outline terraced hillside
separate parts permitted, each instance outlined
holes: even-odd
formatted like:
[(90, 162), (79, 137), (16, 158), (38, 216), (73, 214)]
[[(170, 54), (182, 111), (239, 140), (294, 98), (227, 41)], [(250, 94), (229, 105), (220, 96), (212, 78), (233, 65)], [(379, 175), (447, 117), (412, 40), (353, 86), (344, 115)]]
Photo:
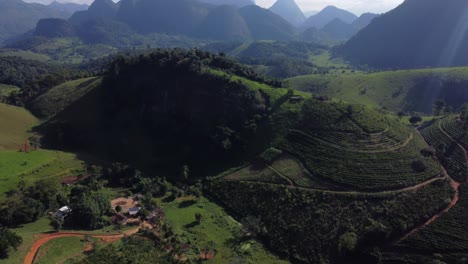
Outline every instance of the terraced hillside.
[(449, 173), (456, 180), (451, 184), (458, 190), (457, 199), (452, 202), (452, 208), (432, 221), (425, 224), (394, 246), (387, 249), (383, 257), (386, 263), (427, 263), (435, 261), (440, 261), (444, 263), (462, 263), (463, 260), (468, 258), (468, 221), (466, 217), (466, 213), (468, 209), (468, 184), (466, 168), (467, 164), (466, 153), (466, 131), (465, 124), (457, 116), (453, 116), (437, 120), (427, 127), (422, 129), (422, 133), (428, 142), (436, 149), (438, 157), (440, 158)]
[(432, 106), (435, 101), (439, 99), (443, 99), (450, 105), (457, 109), (462, 104), (467, 101), (468, 95), (465, 88), (468, 81), (468, 68), (463, 67), (459, 68), (448, 68), (413, 70), (404, 70), (370, 73), (359, 73), (319, 75), (319, 74), (295, 77), (288, 80), (290, 88), (326, 95), (344, 100), (351, 103), (361, 103), (373, 106), (385, 107), (393, 111), (415, 111), (419, 112), (432, 113)]
[[(322, 186), (334, 186), (338, 190), (375, 192), (400, 189), (413, 186), (423, 182), (443, 176), (440, 167), (433, 158), (423, 156), (420, 151), (427, 147), (420, 135), (413, 129), (408, 128), (403, 125), (395, 118), (365, 107), (315, 99), (309, 99), (302, 103), (300, 115), (297, 119), (297, 123), (290, 126), (282, 139), (278, 141), (276, 146), (302, 162), (306, 169), (309, 182), (303, 181), (298, 185), (304, 187), (317, 187), (317, 182), (322, 182)], [(295, 182), (294, 175), (290, 175), (290, 180)]]
[[(222, 203), (235, 212), (239, 218), (257, 218), (262, 228), (269, 232), (257, 234), (268, 241), (273, 248), (296, 262), (317, 263), (326, 258), (332, 263), (378, 263), (373, 247), (382, 247), (411, 233), (419, 224), (429, 221), (436, 215), (452, 206), (458, 197), (441, 167), (433, 157), (425, 157), (421, 151), (428, 148), (421, 135), (413, 128), (406, 127), (394, 117), (366, 107), (324, 100), (320, 97), (314, 97), (299, 103), (299, 112), (293, 112), (281, 108), (272, 116), (281, 120), (281, 116), (289, 116), (289, 125), (282, 139), (277, 141), (274, 146), (284, 152), (270, 163), (258, 162), (216, 179), (208, 189)], [(343, 248), (343, 242), (352, 240), (350, 248)]]

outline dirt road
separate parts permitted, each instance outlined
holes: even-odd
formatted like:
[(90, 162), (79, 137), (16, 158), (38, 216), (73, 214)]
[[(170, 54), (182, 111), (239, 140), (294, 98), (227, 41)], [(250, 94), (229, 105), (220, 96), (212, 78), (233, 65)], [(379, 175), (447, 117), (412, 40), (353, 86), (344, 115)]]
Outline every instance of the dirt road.
[(44, 234), (39, 237), (34, 243), (27, 255), (24, 261), (24, 264), (33, 264), (36, 255), (41, 247), (48, 242), (55, 239), (67, 237), (77, 237), (90, 236), (94, 238), (100, 239), (106, 243), (111, 243), (117, 241), (125, 236), (128, 236), (137, 233), (140, 227), (134, 229), (128, 230), (121, 234), (105, 235), (95, 235), (87, 233), (73, 232), (62, 232), (50, 234)]

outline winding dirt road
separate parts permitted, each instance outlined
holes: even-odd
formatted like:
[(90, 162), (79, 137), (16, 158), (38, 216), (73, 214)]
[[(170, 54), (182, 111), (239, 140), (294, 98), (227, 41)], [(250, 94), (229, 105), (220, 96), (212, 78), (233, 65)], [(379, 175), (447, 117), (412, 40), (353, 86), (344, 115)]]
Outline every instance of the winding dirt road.
[(139, 231), (139, 227), (134, 229), (129, 230), (121, 234), (105, 235), (95, 235), (87, 233), (73, 232), (62, 232), (50, 234), (43, 234), (36, 240), (26, 256), (23, 263), (26, 264), (33, 264), (35, 258), (39, 250), (43, 245), (52, 240), (60, 238), (69, 237), (79, 237), (90, 236), (101, 240), (106, 243), (111, 243), (123, 238), (123, 237), (133, 235)]

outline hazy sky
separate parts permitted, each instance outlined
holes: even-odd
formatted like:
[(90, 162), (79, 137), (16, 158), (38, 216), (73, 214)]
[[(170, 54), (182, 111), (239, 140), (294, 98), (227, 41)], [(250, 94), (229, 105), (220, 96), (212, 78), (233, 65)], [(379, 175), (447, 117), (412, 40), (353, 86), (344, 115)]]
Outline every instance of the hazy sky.
[[(366, 12), (383, 13), (388, 11), (394, 8), (403, 2), (405, 0), (295, 0), (303, 11), (318, 11), (322, 9), (328, 5), (334, 5), (340, 8), (345, 9), (359, 15)], [(271, 6), (277, 0), (256, 0), (257, 5), (267, 8)], [(94, 0), (57, 0), (60, 2), (65, 2), (84, 3), (89, 4)], [(26, 2), (39, 2), (47, 4), (54, 0), (23, 0)]]
[[(366, 12), (383, 13), (392, 9), (400, 4), (405, 0), (296, 0), (296, 3), (300, 6), (303, 11), (308, 11), (315, 10), (319, 11), (328, 5), (334, 5), (340, 8), (345, 9), (359, 15)], [(256, 0), (257, 5), (264, 7), (270, 7), (276, 0)]]

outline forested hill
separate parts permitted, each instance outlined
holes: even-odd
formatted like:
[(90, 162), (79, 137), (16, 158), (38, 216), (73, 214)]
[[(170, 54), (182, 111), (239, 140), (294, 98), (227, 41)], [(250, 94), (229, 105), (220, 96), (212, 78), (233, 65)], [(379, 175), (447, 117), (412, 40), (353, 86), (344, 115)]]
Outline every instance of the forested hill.
[[(230, 79), (233, 75), (259, 85), (266, 81), (261, 77), (256, 75), (251, 69), (236, 63), (230, 59), (196, 50), (189, 51), (169, 50), (139, 56), (121, 57), (113, 63), (101, 86), (91, 91), (67, 107), (42, 127), (47, 145), (56, 148), (82, 149), (104, 155), (113, 160), (127, 160), (132, 162), (166, 168), (179, 168), (184, 162), (191, 165), (194, 172), (200, 175), (228, 161), (234, 161), (247, 153), (256, 153), (263, 148), (264, 141), (269, 139), (267, 133), (258, 134), (268, 126), (268, 98), (259, 90), (253, 90), (237, 79)], [(33, 106), (42, 112), (58, 112), (52, 109), (41, 111), (40, 101)], [(41, 97), (41, 102), (48, 102), (47, 98)], [(277, 86), (281, 83), (268, 82)], [(267, 84), (261, 84), (269, 89)]]
[(338, 50), (338, 54), (342, 55), (355, 63), (368, 65), (380, 68), (417, 68), (468, 65), (468, 54), (466, 50), (468, 43), (468, 35), (464, 33), (468, 30), (468, 2), (464, 0), (408, 0), (395, 9), (373, 20), (371, 24), (361, 31)]

